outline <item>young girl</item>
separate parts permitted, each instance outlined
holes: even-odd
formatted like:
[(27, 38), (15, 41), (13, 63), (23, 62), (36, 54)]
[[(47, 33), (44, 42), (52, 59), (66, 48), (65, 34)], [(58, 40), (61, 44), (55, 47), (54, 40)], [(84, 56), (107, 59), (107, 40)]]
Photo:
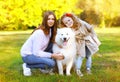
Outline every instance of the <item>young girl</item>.
[(82, 62), (85, 57), (87, 59), (86, 64), (86, 69), (88, 74), (91, 74), (91, 68), (92, 60), (91, 56), (99, 50), (99, 45), (101, 44), (97, 37), (95, 32), (92, 26), (86, 22), (78, 18), (78, 17), (71, 13), (66, 13), (62, 16), (61, 17), (61, 18), (59, 22), (60, 22), (60, 27), (68, 27), (72, 28), (75, 32), (77, 44), (77, 54), (78, 54), (76, 62), (76, 72), (78, 76), (83, 76), (83, 75), (80, 70), (81, 68)]
[(51, 69), (55, 66), (55, 62), (54, 59), (56, 59), (60, 60), (64, 58), (63, 55), (59, 55), (58, 53), (52, 53), (52, 42), (54, 42), (55, 34), (56, 36), (57, 24), (56, 17), (53, 12), (49, 11), (48, 11), (46, 12), (45, 12), (42, 23), (39, 27), (34, 30), (32, 34), (28, 39), (23, 45), (21, 49), (21, 55), (24, 63), (23, 64), (23, 74), (26, 76), (30, 76), (31, 74), (31, 68), (37, 68), (41, 69), (41, 72), (48, 73), (52, 71), (49, 69)]

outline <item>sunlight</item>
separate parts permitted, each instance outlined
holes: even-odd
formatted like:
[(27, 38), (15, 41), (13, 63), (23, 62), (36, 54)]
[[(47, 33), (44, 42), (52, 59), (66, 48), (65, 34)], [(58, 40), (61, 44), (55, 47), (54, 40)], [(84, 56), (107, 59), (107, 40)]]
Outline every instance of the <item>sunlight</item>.
[(0, 35), (9, 35), (14, 34), (12, 35), (17, 34), (28, 34), (32, 33), (33, 30), (26, 30), (22, 31), (0, 31)]
[(98, 33), (105, 33), (105, 34), (109, 33), (113, 33), (116, 34), (114, 33), (120, 34), (120, 28), (111, 28), (113, 29), (109, 28), (95, 28), (95, 31)]

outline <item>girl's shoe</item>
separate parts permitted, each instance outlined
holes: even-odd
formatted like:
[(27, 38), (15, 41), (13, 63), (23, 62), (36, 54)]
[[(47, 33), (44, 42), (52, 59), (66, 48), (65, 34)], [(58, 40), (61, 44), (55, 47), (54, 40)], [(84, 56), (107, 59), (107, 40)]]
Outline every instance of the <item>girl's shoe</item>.
[(31, 76), (31, 69), (26, 66), (26, 63), (23, 63), (22, 68), (23, 66), (23, 75), (26, 76)]
[(76, 70), (77, 75), (81, 77), (83, 76), (83, 75), (80, 70)]
[(86, 70), (87, 74), (92, 74), (90, 68), (87, 68), (87, 72)]

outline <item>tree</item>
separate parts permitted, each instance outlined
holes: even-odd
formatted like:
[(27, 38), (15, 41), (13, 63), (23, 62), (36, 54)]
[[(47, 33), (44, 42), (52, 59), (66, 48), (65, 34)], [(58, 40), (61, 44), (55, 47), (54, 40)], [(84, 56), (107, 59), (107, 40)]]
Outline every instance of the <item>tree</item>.
[(72, 12), (76, 13), (76, 14), (81, 12), (81, 9), (77, 9), (75, 5), (76, 5), (77, 1), (78, 0), (1, 0), (0, 3), (0, 30), (12, 30), (23, 29), (27, 29), (28, 27), (32, 27), (32, 26), (36, 27), (41, 23), (42, 17), (43, 12), (47, 10), (53, 10), (55, 13), (58, 19), (59, 19), (62, 14), (66, 12)]
[(100, 21), (102, 22), (98, 25), (103, 28), (106, 26), (111, 26), (114, 21), (113, 19), (116, 17), (119, 17), (120, 15), (119, 11), (120, 13), (120, 8), (119, 10), (120, 7), (119, 2), (120, 4), (120, 0), (83, 0), (85, 1), (81, 0), (77, 0), (80, 2), (77, 4), (81, 4), (77, 6), (82, 9), (83, 9), (83, 13), (84, 11), (88, 11), (85, 13), (89, 13), (89, 10), (91, 13), (91, 10), (96, 12), (97, 16), (98, 14), (100, 18), (101, 16), (100, 20), (101, 19)]

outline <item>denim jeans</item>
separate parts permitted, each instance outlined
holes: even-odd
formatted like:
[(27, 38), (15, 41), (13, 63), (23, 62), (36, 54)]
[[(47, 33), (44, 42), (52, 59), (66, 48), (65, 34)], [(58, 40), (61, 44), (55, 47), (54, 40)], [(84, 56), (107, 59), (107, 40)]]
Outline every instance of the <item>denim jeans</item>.
[[(85, 47), (86, 55), (86, 68), (91, 68), (92, 60), (91, 53), (87, 47)], [(76, 61), (76, 69), (81, 69), (82, 62), (84, 58), (84, 57), (79, 56)]]
[[(51, 58), (42, 57), (38, 57), (33, 54), (29, 55), (25, 56), (27, 57), (22, 57), (23, 61), (23, 62), (27, 64), (27, 67), (32, 68), (37, 68), (46, 69), (53, 68), (55, 65), (55, 60)], [(44, 51), (52, 53), (52, 48), (53, 44), (51, 43), (50, 42), (48, 46)]]
[(55, 61), (53, 59), (49, 58), (42, 57), (38, 57), (34, 55), (29, 55), (25, 57), (22, 57), (23, 61), (27, 64), (27, 67), (31, 68), (35, 68), (48, 69), (53, 68), (55, 65)]

